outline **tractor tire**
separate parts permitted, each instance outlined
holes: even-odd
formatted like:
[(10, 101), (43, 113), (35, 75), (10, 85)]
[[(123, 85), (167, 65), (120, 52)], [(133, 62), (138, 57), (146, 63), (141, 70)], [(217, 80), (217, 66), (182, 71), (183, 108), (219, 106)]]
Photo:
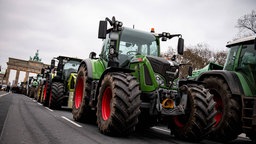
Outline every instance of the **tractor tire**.
[(52, 109), (61, 109), (63, 97), (64, 97), (64, 87), (63, 83), (57, 82), (53, 82), (52, 84), (51, 93), (49, 101), (49, 108)]
[(214, 96), (213, 98), (216, 103), (215, 108), (217, 110), (217, 114), (215, 117), (216, 123), (213, 127), (210, 135), (209, 138), (213, 140), (224, 142), (226, 142), (237, 138), (237, 137), (242, 131), (242, 120), (241, 122), (242, 114), (242, 108), (241, 103), (239, 99), (239, 97), (232, 95), (230, 89), (228, 85), (223, 79), (216, 77), (211, 76), (211, 77), (206, 78), (203, 80), (206, 84), (206, 88), (210, 89), (210, 93)]
[(159, 120), (158, 118), (160, 117), (157, 115), (155, 115), (151, 116), (149, 110), (150, 109), (141, 109), (141, 114), (139, 116), (139, 121), (137, 125), (136, 126), (136, 131), (141, 132), (142, 132), (146, 129), (148, 129), (154, 126), (156, 126)]
[(72, 110), (73, 118), (75, 121), (84, 122), (88, 122), (95, 123), (96, 121), (96, 116), (95, 111), (91, 110), (91, 106), (90, 108), (89, 103), (91, 92), (91, 84), (88, 79), (88, 75), (87, 68), (85, 64), (82, 64), (79, 68), (77, 76), (77, 78), (74, 95), (73, 98), (73, 105)]
[(35, 87), (31, 87), (30, 93), (29, 97), (32, 98), (36, 97), (35, 96)]
[(40, 102), (41, 99), (43, 86), (41, 85), (39, 85), (38, 90), (37, 102), (41, 103)]
[(44, 91), (45, 85), (42, 85), (41, 88), (41, 95), (39, 101), (39, 103), (43, 103), (44, 95)]
[(49, 99), (51, 95), (51, 82), (48, 80), (45, 85), (44, 87), (43, 96), (43, 106), (48, 106), (49, 102)]
[(211, 128), (215, 123), (214, 115), (215, 116), (216, 115), (216, 111), (214, 107), (215, 103), (213, 99), (213, 95), (211, 95), (207, 89), (206, 89), (201, 85), (193, 84), (189, 84), (182, 88), (181, 91), (182, 93), (186, 93), (188, 97), (187, 98), (187, 106), (185, 110), (185, 114), (183, 115), (172, 116), (172, 123), (170, 124), (171, 134), (174, 134), (177, 138), (184, 139), (191, 141), (198, 141), (206, 137), (209, 132)]
[(256, 136), (255, 138), (256, 132), (255, 131), (249, 134), (246, 134), (246, 136), (248, 136), (252, 141), (252, 143), (256, 143)]
[(34, 93), (33, 93), (35, 101), (37, 99), (38, 95), (38, 87), (35, 87), (34, 89)]
[(97, 107), (97, 121), (98, 127), (101, 133), (108, 135), (117, 136), (126, 136), (130, 134), (135, 131), (135, 127), (138, 122), (138, 118), (141, 112), (140, 111), (141, 100), (140, 99), (140, 93), (139, 85), (135, 77), (130, 74), (121, 72), (112, 72), (114, 73), (109, 73), (105, 75), (104, 79), (102, 81), (101, 86), (99, 91)]
[(29, 88), (28, 93), (28, 97), (31, 97), (31, 88)]

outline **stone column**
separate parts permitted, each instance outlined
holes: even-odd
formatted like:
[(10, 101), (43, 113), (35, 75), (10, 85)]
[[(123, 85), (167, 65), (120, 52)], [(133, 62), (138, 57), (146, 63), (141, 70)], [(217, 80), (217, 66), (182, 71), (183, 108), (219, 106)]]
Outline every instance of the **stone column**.
[(29, 76), (29, 72), (26, 72), (24, 80), (25, 83), (27, 81)]
[(7, 68), (5, 77), (6, 83), (7, 85), (9, 82), (9, 80), (10, 70), (11, 69)]
[(15, 86), (17, 86), (19, 78), (20, 72), (18, 69), (16, 72), (15, 82)]

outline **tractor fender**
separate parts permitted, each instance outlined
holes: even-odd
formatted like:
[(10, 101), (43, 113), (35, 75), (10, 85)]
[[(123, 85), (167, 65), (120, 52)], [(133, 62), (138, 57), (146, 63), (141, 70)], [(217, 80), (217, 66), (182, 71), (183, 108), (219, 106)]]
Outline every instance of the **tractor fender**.
[(53, 76), (52, 82), (63, 82), (63, 81), (60, 76), (55, 76), (54, 78)]
[(80, 64), (79, 68), (77, 69), (79, 69), (82, 64), (85, 64), (87, 68), (88, 76), (88, 77), (92, 79), (93, 78), (93, 74), (92, 70), (93, 68), (92, 67), (92, 63), (90, 59), (84, 59)]
[(76, 81), (77, 75), (77, 73), (71, 73), (70, 77), (69, 77), (67, 82), (69, 83), (67, 83), (68, 89), (71, 93), (72, 92), (74, 91)]
[(232, 93), (232, 94), (236, 95), (240, 95), (243, 94), (243, 90), (241, 84), (239, 83), (239, 79), (237, 75), (233, 72), (228, 71), (224, 70), (214, 70), (210, 71), (204, 72), (199, 75), (197, 79), (199, 81), (203, 81), (204, 79), (205, 78), (210, 76), (219, 77), (225, 80), (227, 83)]
[(52, 83), (55, 76), (54, 74), (50, 73), (46, 75), (49, 75), (47, 76), (50, 84), (51, 83)]
[(97, 99), (98, 93), (99, 95), (99, 91), (101, 84), (101, 83), (104, 78), (106, 74), (113, 72), (119, 72), (130, 73), (135, 71), (133, 70), (127, 69), (114, 67), (110, 67), (106, 69), (102, 74), (99, 80), (98, 85), (96, 89), (96, 95), (95, 95)]

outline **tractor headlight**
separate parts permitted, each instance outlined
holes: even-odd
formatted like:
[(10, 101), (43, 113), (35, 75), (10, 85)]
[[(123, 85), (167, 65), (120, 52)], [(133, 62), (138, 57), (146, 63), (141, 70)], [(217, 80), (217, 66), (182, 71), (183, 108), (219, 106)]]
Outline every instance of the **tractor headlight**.
[(156, 74), (155, 73), (155, 77), (157, 82), (159, 86), (164, 86), (164, 79), (160, 76), (162, 75)]

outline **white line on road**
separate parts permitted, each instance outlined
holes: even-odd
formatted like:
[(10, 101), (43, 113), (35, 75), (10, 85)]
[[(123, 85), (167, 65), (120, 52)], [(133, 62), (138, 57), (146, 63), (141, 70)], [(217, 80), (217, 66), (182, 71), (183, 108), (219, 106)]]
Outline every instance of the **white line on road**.
[(41, 103), (37, 102), (38, 105), (43, 105)]
[(170, 133), (170, 130), (167, 130), (156, 127), (151, 127), (154, 129), (159, 130), (165, 132)]
[(62, 118), (73, 124), (78, 127), (82, 127), (82, 126), (76, 123), (69, 119), (64, 116), (61, 116)]
[(4, 96), (10, 93), (6, 93), (1, 95), (0, 96), (0, 97)]
[(53, 110), (47, 107), (45, 107), (46, 109), (52, 112), (53, 112)]
[[(160, 130), (161, 131), (170, 133), (170, 130), (163, 129), (158, 127), (152, 127), (152, 129)], [(249, 138), (245, 136), (247, 135), (243, 133), (239, 135), (238, 136), (238, 137), (243, 138)]]

